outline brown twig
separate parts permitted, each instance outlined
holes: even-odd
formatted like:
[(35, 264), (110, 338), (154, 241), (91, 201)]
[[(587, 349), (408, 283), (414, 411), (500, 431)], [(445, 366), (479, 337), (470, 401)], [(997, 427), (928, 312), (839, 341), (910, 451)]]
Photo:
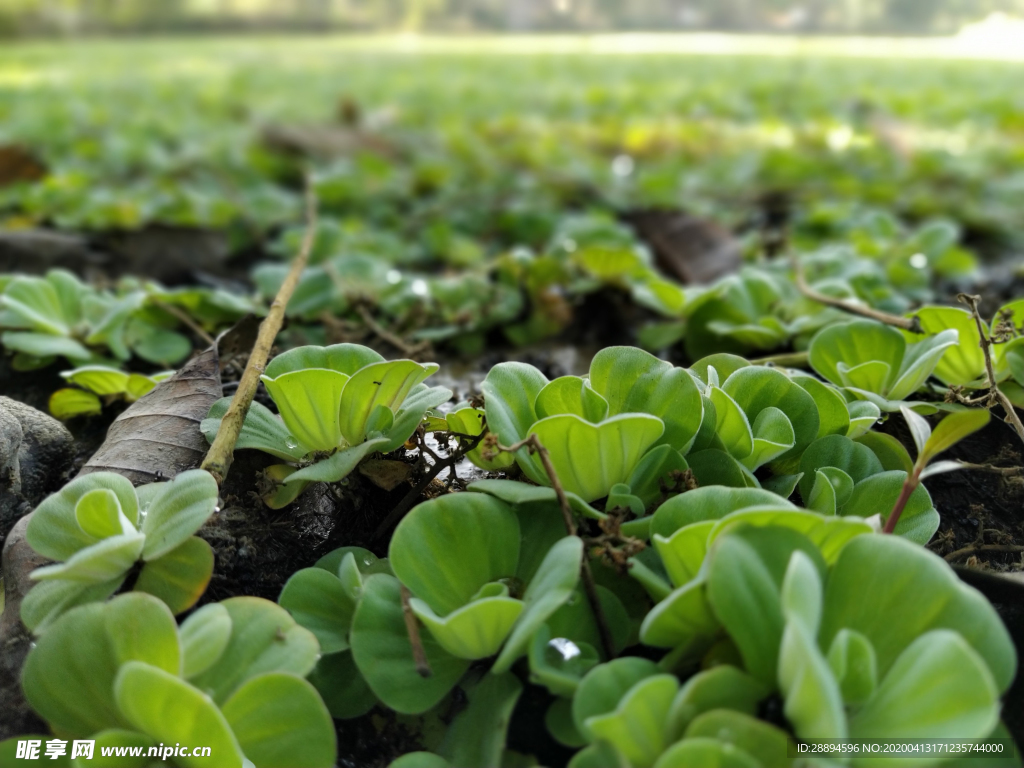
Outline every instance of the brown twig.
[(829, 296), (810, 287), (806, 281), (802, 266), (795, 255), (791, 252), (790, 261), (794, 272), (796, 285), (802, 294), (813, 301), (864, 317), (878, 321), (915, 334), (925, 334), (916, 315), (909, 318), (890, 314), (850, 301)]
[[(497, 446), (498, 450), (513, 453), (524, 447), (537, 454), (551, 483), (560, 507), (567, 533), (571, 536), (577, 536), (577, 526), (567, 497), (551, 461), (549, 453), (534, 433), (511, 446)], [(597, 590), (586, 551), (581, 561), (581, 579), (596, 622), (603, 648), (608, 659), (615, 657), (615, 645)]]
[(480, 443), (488, 433), (485, 427), (480, 435), (472, 436), (455, 433), (448, 434), (460, 438), (461, 446), (446, 459), (440, 457), (425, 445), (421, 434), (419, 438), (419, 447), (435, 458), (435, 462), (419, 484), (409, 491), (380, 524), (374, 532), (373, 539), (378, 542), (397, 524), (419, 498), (434, 479), (446, 468), (452, 468)]
[(1004, 476), (1014, 476), (1024, 474), (1024, 467), (998, 467), (988, 464), (977, 464), (961, 461), (959, 462), (963, 469), (992, 473)]
[(970, 545), (943, 556), (947, 562), (952, 562), (962, 557), (968, 556), (979, 553), (1019, 553), (1024, 552), (1024, 545), (1000, 544)]
[(215, 439), (201, 467), (210, 472), (220, 485), (228, 474), (233, 458), (233, 452), (243, 424), (266, 366), (275, 339), (283, 324), (286, 308), (309, 258), (315, 238), (317, 217), (317, 201), (311, 180), (307, 174), (305, 194), (307, 226), (300, 249), (265, 318), (261, 323), (258, 336), (234, 396), (223, 418)]
[(411, 608), (410, 601), (412, 595), (404, 584), (400, 586), (403, 615), (412, 650), (416, 671), (423, 678), (428, 678), (432, 676), (432, 671), (429, 665), (419, 632), (419, 627), (417, 619)]
[(997, 403), (1001, 405), (1006, 414), (1005, 421), (1012, 426), (1020, 438), (1024, 442), (1024, 427), (1013, 405), (1002, 391), (998, 388), (991, 353), (992, 340), (986, 331), (978, 309), (980, 296), (962, 293), (957, 296), (958, 300), (969, 307), (976, 324), (979, 335), (979, 346), (983, 352), (989, 389), (990, 407)]
[(177, 319), (185, 325), (208, 345), (211, 346), (216, 343), (213, 337), (207, 332), (186, 312), (181, 308), (163, 301), (150, 295), (149, 301), (155, 306), (171, 314)]

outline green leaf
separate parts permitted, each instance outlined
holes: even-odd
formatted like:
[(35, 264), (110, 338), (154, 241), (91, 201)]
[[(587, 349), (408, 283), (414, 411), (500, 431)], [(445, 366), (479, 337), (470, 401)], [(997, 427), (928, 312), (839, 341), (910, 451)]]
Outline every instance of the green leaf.
[(554, 612), (570, 598), (579, 580), (583, 554), (583, 541), (575, 536), (567, 536), (553, 545), (541, 563), (523, 596), (524, 608), (492, 670), (496, 674), (507, 671), (518, 658), (527, 652), (532, 637)]
[(75, 508), (76, 521), (85, 533), (97, 539), (102, 539), (112, 536), (136, 533), (135, 529), (123, 514), (116, 495), (108, 489), (99, 488), (82, 495)]
[[(853, 738), (889, 739), (894, 738), (931, 740), (956, 734), (956, 738), (970, 741), (987, 736), (998, 724), (1000, 708), (999, 691), (985, 662), (963, 637), (949, 629), (937, 629), (921, 634), (895, 660), (873, 696), (851, 717), (850, 732)], [(925, 757), (916, 761), (923, 765), (939, 763), (943, 756)]]
[(857, 536), (873, 532), (872, 526), (861, 520), (829, 517), (800, 510), (773, 509), (761, 507), (742, 510), (729, 514), (715, 525), (709, 537), (709, 548), (714, 541), (732, 528), (744, 525), (760, 527), (781, 527), (797, 532), (811, 541), (828, 564), (833, 563), (849, 540)]
[(62, 421), (81, 416), (94, 416), (102, 413), (102, 402), (96, 394), (78, 389), (64, 388), (53, 393), (49, 399), (48, 406), (50, 414)]
[(145, 537), (137, 532), (109, 537), (79, 551), (63, 563), (40, 567), (31, 572), (31, 579), (38, 580), (60, 579), (95, 584), (109, 581), (126, 574), (139, 557), (143, 549)]
[[(244, 421), (235, 449), (251, 449), (260, 450), (286, 461), (299, 461), (310, 451), (291, 435), (280, 418), (259, 402), (253, 401)], [(224, 398), (214, 403), (207, 418), (201, 422), (200, 429), (211, 444), (220, 428), (221, 421), (231, 402), (231, 398)]]
[(839, 686), (843, 699), (847, 704), (860, 705), (870, 698), (877, 686), (877, 661), (874, 650), (870, 642), (863, 634), (851, 629), (842, 629), (836, 635), (828, 651), (828, 663)]
[[(882, 523), (886, 520), (893, 509), (906, 479), (906, 473), (899, 471), (878, 473), (856, 484), (849, 500), (838, 513), (844, 516), (855, 516), (867, 519), (877, 514), (881, 515)], [(923, 546), (929, 541), (939, 527), (939, 513), (935, 510), (929, 493), (923, 485), (918, 485), (910, 495), (894, 531), (898, 535)]]
[[(485, 414), (483, 410), (470, 407), (459, 408), (456, 406), (457, 410), (446, 414), (446, 420), (442, 420), (445, 430), (475, 436), (480, 434)], [(477, 466), (488, 471), (494, 471), (506, 468), (515, 462), (515, 458), (512, 454), (505, 452), (500, 452), (492, 459), (483, 459), (483, 446), (479, 445), (468, 453), (467, 457)]]
[(825, 571), (825, 562), (818, 550), (806, 536), (786, 528), (737, 526), (716, 542), (709, 560), (707, 595), (716, 615), (738, 647), (747, 671), (765, 685), (774, 685), (784, 625), (781, 597), (783, 580), (793, 552), (801, 551), (808, 555), (821, 574)]
[(899, 401), (904, 399), (918, 390), (932, 374), (938, 362), (946, 350), (957, 345), (959, 336), (955, 330), (946, 330), (934, 336), (929, 336), (907, 347), (906, 353), (896, 381), (892, 385), (888, 395), (891, 399)]
[(356, 666), (351, 652), (347, 651), (321, 657), (313, 671), (309, 674), (308, 679), (316, 688), (332, 716), (339, 719), (349, 719), (359, 717), (370, 711), (377, 704), (377, 698)]
[(522, 692), (522, 684), (510, 673), (498, 675), (485, 675), (475, 687), (468, 691), (469, 706), (457, 716), (447, 732), (440, 751), (448, 760), (451, 765), (463, 768), (491, 768), (502, 764), (502, 755), (505, 748), (506, 735), (513, 710)]
[(454, 656), (472, 660), (486, 658), (497, 653), (524, 608), (522, 601), (508, 597), (508, 589), (504, 584), (494, 583), (484, 587), (470, 603), (455, 610), (443, 617), (439, 617), (427, 603), (415, 597), (409, 602), (413, 611), (443, 648)]
[(388, 768), (451, 768), (450, 764), (442, 757), (433, 753), (421, 751), (407, 753), (397, 758), (388, 765)]
[(816, 437), (820, 438), (831, 434), (846, 435), (850, 428), (850, 414), (845, 400), (838, 390), (831, 386), (822, 382), (810, 375), (797, 374), (791, 376), (792, 381), (808, 392), (814, 400), (819, 416), (819, 428)]
[[(502, 445), (510, 446), (526, 438), (537, 419), (534, 404), (539, 393), (548, 382), (547, 378), (531, 365), (513, 362), (499, 364), (491, 368), (480, 387), (484, 395), (488, 426), (491, 432), (495, 433)], [(522, 449), (515, 454), (521, 463), (531, 464), (531, 459), (527, 456), (526, 449)]]
[(20, 610), (20, 617), (23, 623), (36, 634), (41, 634), (63, 613), (73, 607), (94, 602), (102, 602), (119, 589), (125, 580), (123, 573), (110, 581), (97, 584), (62, 580), (44, 581), (36, 584), (23, 599)]
[[(243, 757), (238, 744), (225, 717), (209, 697), (175, 676), (140, 661), (131, 661), (121, 666), (113, 686), (118, 707), (132, 727), (160, 743), (182, 743), (209, 747), (212, 755), (216, 755), (218, 764), (228, 768), (242, 768)], [(203, 766), (210, 759), (190, 756), (175, 757), (181, 765), (189, 768)]]
[(684, 457), (677, 450), (667, 445), (660, 445), (648, 451), (640, 460), (626, 481), (632, 494), (639, 498), (646, 508), (661, 499), (662, 482), (668, 487), (673, 486), (673, 473), (681, 473), (690, 468)]
[(332, 370), (348, 376), (352, 375), (365, 366), (384, 361), (383, 357), (368, 347), (350, 343), (344, 343), (324, 347), (311, 345), (296, 347), (277, 356), (267, 365), (265, 374), (274, 379), (286, 373), (314, 368)]
[(693, 737), (679, 742), (668, 749), (654, 765), (654, 768), (676, 768), (680, 766), (705, 766), (717, 768), (761, 768), (762, 764), (745, 751), (730, 744), (726, 744), (714, 738), (704, 737)]
[[(109, 760), (112, 767), (123, 768), (146, 768), (150, 763), (148, 752), (149, 748), (157, 745), (151, 737), (136, 731), (117, 729), (110, 729), (94, 735), (94, 743), (93, 756), (103, 756), (104, 748), (116, 750), (117, 747), (142, 748), (141, 754), (134, 756), (129, 754), (119, 757), (105, 756), (104, 761)], [(70, 763), (77, 768), (88, 768), (92, 764), (92, 760), (81, 757)], [(112, 751), (110, 755), (116, 755), (116, 751)]]
[(182, 623), (179, 634), (182, 647), (183, 661), (183, 674), (185, 678), (192, 678), (208, 669), (220, 658), (229, 643), (232, 632), (232, 624), (230, 615), (225, 607), (218, 603), (211, 603), (204, 606), (193, 613)]
[(305, 568), (293, 574), (285, 585), (278, 600), (279, 604), (288, 611), (299, 624), (309, 630), (316, 636), (322, 653), (331, 654), (349, 649), (348, 634), (355, 608), (355, 602), (338, 577), (321, 568)]
[(563, 414), (573, 414), (592, 423), (602, 422), (608, 416), (609, 406), (602, 396), (593, 390), (588, 380), (573, 376), (562, 376), (550, 382), (539, 392), (535, 404), (538, 419)]
[(335, 764), (337, 752), (333, 722), (316, 689), (308, 682), (292, 674), (268, 673), (251, 679), (244, 684), (222, 705), (221, 710), (246, 758), (262, 768), (291, 768), (298, 765), (314, 768), (332, 768)]
[(134, 353), (144, 360), (164, 366), (174, 365), (188, 356), (192, 351), (192, 344), (188, 338), (176, 332), (158, 328), (142, 321), (137, 316), (128, 320), (124, 338)]
[(42, 333), (9, 331), (0, 335), (0, 345), (10, 350), (19, 352), (37, 358), (67, 357), (73, 361), (86, 361), (92, 357), (92, 353), (80, 343), (70, 338)]
[(668, 745), (665, 724), (669, 710), (680, 686), (675, 676), (662, 674), (648, 677), (632, 686), (620, 700), (613, 712), (589, 717), (584, 722), (585, 726), (596, 738), (610, 743), (637, 768), (650, 768)]
[[(483, 479), (468, 485), (468, 490), (481, 492), (518, 507), (526, 505), (548, 502), (557, 505), (558, 499), (554, 489), (547, 487), (540, 487), (519, 481)], [(582, 516), (599, 520), (604, 519), (606, 515), (590, 505), (573, 492), (566, 492), (571, 509)]]
[(884, 470), (881, 464), (869, 448), (842, 435), (832, 435), (817, 439), (805, 450), (800, 462), (800, 471), (804, 474), (799, 484), (801, 496), (808, 504), (814, 484), (817, 480), (816, 471), (828, 467), (841, 470), (856, 483)]
[(104, 366), (85, 366), (69, 371), (61, 372), (61, 377), (74, 384), (97, 395), (103, 396), (123, 394), (126, 390), (130, 375), (118, 369)]
[(136, 581), (134, 590), (154, 595), (163, 601), (176, 616), (192, 607), (206, 590), (213, 572), (214, 564), (214, 552), (210, 544), (199, 537), (191, 536), (171, 551), (144, 565)]
[(428, 632), (420, 632), (420, 638), (432, 675), (425, 679), (417, 673), (400, 598), (400, 581), (386, 574), (376, 574), (367, 578), (353, 620), (350, 637), (353, 660), (374, 694), (388, 707), (404, 714), (420, 714), (432, 708), (450, 691), (469, 666), (469, 662), (452, 656), (443, 650)]
[(700, 577), (689, 582), (671, 592), (648, 613), (640, 627), (640, 639), (644, 644), (664, 648), (685, 648), (687, 653), (694, 654), (709, 646), (720, 629), (719, 623), (713, 612), (707, 596), (705, 580)]
[[(337, 415), (341, 406), (341, 396), (350, 377), (336, 371), (312, 368), (285, 373), (276, 378), (264, 374), (261, 379), (278, 408), (282, 420), (288, 431), (306, 454), (315, 451), (332, 451), (341, 444), (342, 434)], [(353, 442), (363, 442), (359, 439)]]
[(885, 433), (870, 431), (855, 440), (858, 444), (867, 446), (875, 455), (884, 471), (900, 470), (909, 473), (913, 471), (914, 461), (902, 443), (894, 437)]
[(557, 698), (550, 705), (545, 714), (545, 725), (548, 731), (557, 742), (565, 746), (576, 748), (584, 746), (587, 742), (578, 731), (572, 717), (572, 704), (571, 699)]
[[(588, 502), (607, 496), (612, 486), (626, 481), (646, 451), (657, 441), (664, 431), (664, 423), (652, 416), (637, 413), (613, 416), (596, 425), (570, 414), (549, 417), (536, 422), (531, 429), (548, 451), (556, 475), (566, 491), (575, 493)], [(545, 486), (551, 482), (545, 478)]]
[(669, 537), (653, 534), (652, 541), (673, 584), (680, 587), (695, 578), (703, 563), (707, 552), (709, 535), (715, 524), (715, 520), (707, 520), (683, 526)]
[[(946, 348), (934, 370), (934, 375), (945, 385), (967, 385), (983, 376), (985, 372), (985, 361), (976, 324), (970, 312), (957, 307), (925, 306), (914, 311), (923, 331), (932, 336), (948, 329), (957, 330), (959, 338), (958, 343)], [(904, 332), (907, 341), (915, 341), (921, 337)]]
[(709, 396), (714, 406), (717, 419), (716, 430), (719, 438), (732, 456), (742, 461), (751, 455), (754, 446), (752, 429), (746, 415), (737, 403), (720, 388), (712, 387)]
[(925, 444), (922, 452), (918, 459), (918, 463), (923, 466), (934, 458), (971, 434), (983, 428), (989, 423), (991, 414), (987, 409), (979, 408), (953, 412), (944, 417), (934, 429)]
[(978, 591), (962, 583), (942, 558), (897, 536), (861, 536), (848, 543), (841, 552), (827, 582), (820, 640), (822, 647), (829, 647), (841, 629), (852, 629), (864, 635), (875, 649), (879, 675), (884, 678), (899, 656), (916, 638), (933, 629), (948, 629), (958, 632), (985, 660), (1000, 691), (1006, 691), (1016, 672), (1016, 657), (1011, 640), (996, 611)]
[(413, 593), (441, 615), (445, 615), (467, 604), (483, 585), (515, 575), (520, 545), (519, 521), (509, 506), (495, 498), (481, 494), (443, 495), (419, 505), (400, 522), (393, 535), (389, 548), (389, 560), (396, 575)]
[(789, 736), (780, 729), (744, 713), (720, 709), (700, 714), (688, 728), (685, 735), (686, 740), (701, 738), (713, 738), (724, 744), (732, 746), (750, 755), (756, 756), (760, 765), (769, 766), (773, 768), (787, 768), (794, 762), (788, 755)]
[(285, 485), (313, 482), (337, 482), (348, 476), (364, 458), (373, 453), (384, 449), (388, 442), (387, 438), (382, 437), (373, 439), (352, 447), (339, 450), (330, 457), (290, 474), (284, 478)]
[(228, 611), (232, 625), (232, 633), (227, 647), (212, 665), (191, 679), (192, 684), (209, 694), (216, 702), (223, 702), (247, 680), (268, 672), (285, 672), (304, 677), (312, 670), (319, 655), (319, 648), (314, 634), (297, 624), (284, 609), (265, 599), (254, 597), (233, 597), (219, 603)]
[(197, 531), (215, 511), (218, 497), (218, 486), (212, 475), (204, 470), (191, 470), (178, 474), (151, 503), (140, 530), (147, 536), (142, 554), (144, 560), (153, 561), (181, 545)]
[(723, 486), (734, 488), (757, 488), (758, 484), (753, 475), (737, 460), (724, 450), (708, 449), (688, 454), (687, 460), (695, 478), (700, 487)]
[(366, 438), (368, 421), (375, 408), (382, 405), (393, 413), (397, 411), (412, 388), (420, 383), (438, 368), (436, 364), (421, 365), (410, 360), (372, 363), (356, 372), (345, 384), (341, 397), (339, 422), (341, 433), (351, 446), (360, 443)]
[[(894, 328), (872, 320), (856, 320), (851, 322), (831, 325), (818, 332), (812, 340), (809, 349), (809, 362), (816, 372), (837, 386), (850, 386), (884, 395), (895, 378), (903, 360), (907, 344), (900, 332)], [(877, 362), (876, 368), (858, 370), (858, 366)]]
[(443, 387), (428, 387), (423, 384), (414, 386), (395, 414), (393, 423), (386, 433), (389, 442), (381, 450), (386, 453), (396, 450), (401, 447), (412, 435), (427, 413), (452, 399), (453, 394), (450, 389)]
[(701, 714), (717, 709), (726, 709), (741, 712), (752, 716), (756, 715), (760, 702), (770, 693), (769, 689), (744, 672), (730, 665), (720, 665), (699, 672), (684, 683), (672, 704), (667, 721), (667, 731), (671, 740), (680, 738), (694, 719)]
[(690, 524), (707, 520), (718, 520), (735, 511), (756, 506), (770, 506), (783, 509), (798, 509), (794, 505), (770, 491), (751, 488), (730, 488), (719, 486), (703, 486), (668, 500), (656, 511), (652, 525), (652, 535), (656, 534), (668, 538), (681, 528)]
[(58, 492), (46, 498), (36, 509), (27, 528), (26, 537), (29, 544), (36, 552), (52, 560), (66, 561), (81, 549), (97, 542), (97, 538), (87, 535), (78, 525), (75, 513), (76, 504), (87, 493), (96, 489), (109, 489), (116, 495), (122, 512), (134, 526), (138, 520), (138, 504), (135, 490), (130, 481), (120, 475), (110, 472), (98, 472), (79, 477), (67, 484)]
[(703, 420), (703, 407), (700, 392), (693, 378), (688, 372), (639, 349), (630, 347), (607, 347), (596, 354), (590, 366), (590, 382), (595, 392), (602, 396), (609, 405), (609, 416), (630, 413), (647, 413), (660, 419), (665, 426), (657, 444), (667, 444), (684, 453), (690, 448)]
[(119, 596), (108, 603), (94, 603), (73, 608), (52, 624), (28, 655), (22, 674), (22, 684), (27, 699), (34, 709), (56, 729), (74, 738), (84, 738), (107, 728), (127, 727), (129, 723), (120, 713), (114, 699), (114, 683), (119, 667), (129, 660), (176, 667), (178, 661), (177, 638), (173, 619), (165, 607), (154, 598), (136, 594)]
[(596, 736), (586, 725), (588, 720), (614, 711), (625, 694), (636, 684), (659, 673), (657, 665), (652, 661), (637, 657), (623, 657), (595, 667), (582, 680), (573, 699), (572, 706), (573, 719), (579, 733), (589, 740), (593, 740)]

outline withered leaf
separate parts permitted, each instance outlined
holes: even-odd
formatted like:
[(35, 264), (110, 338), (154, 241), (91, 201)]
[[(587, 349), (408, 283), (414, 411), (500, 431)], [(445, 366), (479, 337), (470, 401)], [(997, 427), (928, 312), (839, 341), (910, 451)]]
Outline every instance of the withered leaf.
[(199, 466), (209, 446), (198, 425), (222, 393), (217, 350), (212, 347), (191, 360), (182, 368), (128, 408), (110, 425), (105, 442), (82, 469), (80, 474), (101, 471), (112, 471), (124, 475), (136, 485), (170, 479), (179, 473)]
[(26, 147), (16, 144), (5, 144), (0, 146), (0, 187), (11, 185), (16, 183), (37, 181), (45, 176), (47, 172), (46, 166)]
[(376, 486), (386, 491), (390, 491), (409, 478), (412, 471), (412, 466), (400, 461), (380, 459), (378, 460), (369, 460), (362, 462), (359, 466), (359, 472), (370, 480)]

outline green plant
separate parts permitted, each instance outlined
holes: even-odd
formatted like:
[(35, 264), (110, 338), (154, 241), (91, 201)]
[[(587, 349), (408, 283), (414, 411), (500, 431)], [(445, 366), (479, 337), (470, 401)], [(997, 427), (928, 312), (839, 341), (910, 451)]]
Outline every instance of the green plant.
[[(429, 388), (421, 382), (439, 367), (406, 360), (387, 361), (370, 349), (356, 344), (340, 344), (328, 347), (300, 346), (272, 359), (262, 380), (280, 412), (280, 419), (263, 406), (254, 402), (247, 414), (237, 446), (262, 450), (290, 463), (269, 468), (272, 489), (263, 496), (268, 505), (277, 509), (293, 501), (310, 482), (335, 482), (345, 478), (369, 453), (395, 451), (411, 436), (427, 411), (451, 398), (451, 391), (443, 387)], [(229, 397), (216, 402), (200, 428), (212, 443), (230, 401)]]
[(142, 565), (132, 589), (158, 596), (176, 615), (192, 607), (202, 594), (212, 574), (214, 557), (211, 546), (194, 534), (216, 510), (218, 491), (216, 481), (205, 471), (195, 470), (182, 473), (170, 481), (134, 487), (123, 476), (105, 471), (83, 475), (43, 501), (34, 511), (26, 532), (27, 542), (36, 552), (58, 563), (34, 569), (30, 577), (38, 583), (31, 589), (20, 607), (23, 622), (37, 634), (45, 632), (62, 613), (79, 604), (102, 600), (120, 589), (137, 563)]
[(155, 306), (146, 306), (146, 291), (129, 289), (117, 293), (96, 290), (82, 283), (69, 271), (53, 269), (43, 277), (15, 276), (7, 282), (0, 297), (0, 328), (6, 329), (0, 338), (0, 344), (16, 353), (15, 367), (24, 370), (46, 366), (61, 356), (79, 365), (102, 363), (101, 352), (107, 351), (119, 360), (128, 360), (133, 353), (150, 362), (167, 365), (180, 361), (192, 350), (191, 341), (170, 329), (177, 325), (177, 319)]
[[(876, 321), (856, 320), (851, 322), (829, 326), (816, 334), (809, 348), (810, 363), (816, 372), (857, 399), (870, 401), (886, 412), (898, 411), (906, 399), (918, 391), (932, 373), (947, 350), (959, 342), (956, 329), (948, 329), (909, 344), (900, 331)], [(915, 403), (909, 407), (932, 413), (936, 407), (928, 402)]]
[[(823, 739), (935, 739), (954, 733), (968, 741), (992, 735), (999, 723), (999, 697), (1013, 678), (1017, 660), (1012, 642), (994, 610), (980, 594), (960, 582), (940, 557), (904, 541), (850, 530), (843, 541), (806, 535), (791, 527), (756, 527), (754, 511), (725, 525), (709, 549), (701, 572), (708, 613), (725, 634), (728, 662), (704, 668), (682, 685), (670, 671), (680, 668), (675, 653), (659, 665), (644, 659), (625, 657), (594, 668), (581, 680), (572, 702), (570, 730), (586, 747), (569, 763), (576, 768), (614, 764), (640, 768), (714, 764), (745, 767), (794, 765), (785, 731), (756, 718), (762, 702), (775, 692), (781, 697), (785, 719), (801, 742)], [(896, 764), (900, 758), (852, 756), (850, 765)], [(944, 755), (922, 756), (915, 760), (924, 766), (942, 762)]]
[[(75, 607), (54, 622), (29, 653), (23, 672), (23, 688), (30, 704), (62, 738), (94, 739), (97, 759), (102, 747), (154, 747), (157, 759), (168, 759), (156, 746), (184, 745), (210, 747), (206, 757), (172, 754), (170, 764), (188, 768), (209, 763), (232, 768), (253, 764), (268, 768), (331, 768), (337, 756), (333, 724), (320, 696), (304, 677), (314, 668), (319, 652), (315, 637), (293, 621), (283, 609), (261, 598), (241, 597), (203, 606), (178, 628), (168, 607), (152, 596), (130, 592), (111, 601)], [(110, 765), (148, 765), (151, 760), (110, 758)]]
[(76, 387), (59, 389), (51, 395), (48, 405), (50, 413), (58, 419), (65, 420), (79, 416), (99, 415), (105, 403), (119, 399), (131, 403), (149, 392), (160, 382), (172, 375), (174, 371), (166, 371), (149, 375), (125, 372), (106, 366), (85, 366), (69, 371), (62, 372), (60, 376)]
[[(605, 497), (615, 485), (626, 484), (637, 497), (657, 496), (659, 479), (669, 470), (687, 468), (682, 455), (692, 446), (703, 421), (704, 405), (695, 380), (689, 373), (636, 348), (610, 347), (596, 354), (587, 379), (568, 376), (549, 381), (534, 367), (519, 363), (503, 363), (492, 368), (482, 385), (488, 427), (504, 446), (513, 446), (534, 433), (549, 452), (553, 466), (565, 490), (588, 502)], [(551, 483), (537, 458), (521, 447), (515, 453), (520, 468), (534, 482), (545, 486)]]

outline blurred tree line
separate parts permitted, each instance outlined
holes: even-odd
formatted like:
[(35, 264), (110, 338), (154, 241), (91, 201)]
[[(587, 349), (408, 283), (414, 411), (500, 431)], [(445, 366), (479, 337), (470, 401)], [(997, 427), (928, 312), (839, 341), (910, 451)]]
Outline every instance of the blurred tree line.
[(996, 11), (1024, 15), (1024, 0), (0, 0), (0, 35), (183, 32), (258, 30), (409, 31), (552, 31), (671, 30), (780, 31), (925, 34), (949, 32)]

